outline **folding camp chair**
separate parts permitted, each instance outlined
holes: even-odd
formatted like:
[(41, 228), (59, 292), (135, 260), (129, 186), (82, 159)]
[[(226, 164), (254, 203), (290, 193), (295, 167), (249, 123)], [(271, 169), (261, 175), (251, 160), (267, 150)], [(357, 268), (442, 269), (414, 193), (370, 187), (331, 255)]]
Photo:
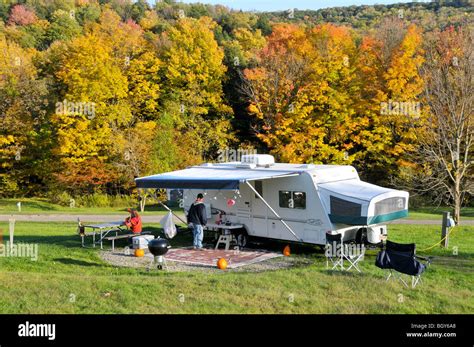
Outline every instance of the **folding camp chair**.
[[(421, 282), (421, 275), (431, 263), (431, 258), (428, 258), (416, 256), (416, 246), (414, 243), (410, 244), (401, 244), (393, 242), (387, 240), (382, 249), (377, 256), (375, 265), (380, 268), (390, 270), (386, 280), (387, 281), (393, 277), (398, 279), (408, 288), (407, 282), (403, 279), (402, 274), (405, 274), (411, 277), (411, 287), (414, 288), (417, 284)], [(422, 263), (418, 259), (426, 261), (426, 263)]]
[(338, 247), (342, 247), (342, 236), (343, 235), (339, 234), (334, 235), (326, 233), (326, 246), (325, 250), (326, 262), (326, 268), (329, 268), (329, 260), (332, 264), (331, 270), (337, 269), (339, 266), (344, 271), (343, 263), (343, 259), (342, 252), (337, 251)]
[[(326, 249), (325, 253), (326, 257), (326, 267), (329, 268), (329, 261), (331, 261), (332, 265), (331, 271), (340, 267), (341, 270), (345, 270), (349, 271), (353, 268), (359, 272), (362, 272), (357, 264), (364, 258), (365, 250), (363, 247), (361, 251), (358, 247), (356, 252), (351, 251), (349, 245), (344, 243), (342, 239), (342, 234), (337, 234), (333, 235), (328, 233), (326, 235)], [(347, 260), (350, 264), (348, 268), (344, 268), (344, 260)], [(355, 247), (359, 245), (354, 244)]]

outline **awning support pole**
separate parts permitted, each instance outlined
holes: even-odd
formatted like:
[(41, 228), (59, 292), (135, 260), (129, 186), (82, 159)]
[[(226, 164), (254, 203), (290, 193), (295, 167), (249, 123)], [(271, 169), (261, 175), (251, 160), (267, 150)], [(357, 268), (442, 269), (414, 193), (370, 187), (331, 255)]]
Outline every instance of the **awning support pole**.
[(167, 210), (172, 213), (172, 215), (176, 217), (178, 219), (185, 224), (187, 224), (187, 222), (186, 222), (177, 215), (166, 205), (162, 202), (158, 200), (158, 203), (161, 205)]
[(147, 190), (146, 188), (141, 190), (143, 192), (143, 196), (139, 192), (140, 198), (141, 196), (140, 205), (140, 210), (143, 214), (145, 208), (147, 192)]
[(298, 237), (288, 224), (281, 218), (278, 214), (267, 202), (258, 192), (248, 181), (245, 181), (245, 182), (250, 188), (262, 201), (269, 209), (290, 232), (296, 239), (297, 240), (302, 242), (303, 240), (298, 238)]

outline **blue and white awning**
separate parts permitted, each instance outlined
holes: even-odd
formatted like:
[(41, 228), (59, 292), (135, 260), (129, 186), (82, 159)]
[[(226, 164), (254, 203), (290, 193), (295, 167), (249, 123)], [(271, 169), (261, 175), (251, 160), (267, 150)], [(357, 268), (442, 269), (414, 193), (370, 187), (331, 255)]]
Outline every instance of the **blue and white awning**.
[(160, 174), (138, 178), (135, 181), (138, 188), (156, 188), (191, 189), (215, 189), (230, 190), (239, 189), (239, 184), (249, 181), (276, 178), (294, 176), (300, 174), (300, 172), (294, 172), (263, 169), (251, 169), (215, 167), (210, 166), (208, 167), (192, 167), (187, 169)]

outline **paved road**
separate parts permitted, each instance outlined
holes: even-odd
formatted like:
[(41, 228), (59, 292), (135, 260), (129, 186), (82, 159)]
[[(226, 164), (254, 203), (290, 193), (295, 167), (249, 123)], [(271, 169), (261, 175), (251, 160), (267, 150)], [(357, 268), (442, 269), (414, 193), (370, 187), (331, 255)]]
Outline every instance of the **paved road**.
[[(49, 221), (54, 222), (75, 222), (79, 219), (85, 222), (105, 222), (118, 221), (125, 218), (127, 214), (121, 215), (106, 215), (108, 214), (101, 215), (79, 214), (15, 214), (0, 214), (0, 221), (7, 221), (13, 216), (16, 221), (47, 222)], [(418, 220), (402, 219), (392, 222), (387, 223), (390, 224), (400, 224), (423, 225), (441, 225), (441, 219), (435, 220)], [(158, 223), (163, 218), (163, 214), (161, 215), (146, 215), (142, 216), (142, 221), (145, 223)], [(474, 225), (474, 220), (462, 220), (460, 225)], [(177, 214), (183, 219), (184, 219), (184, 214)], [(180, 222), (177, 219), (176, 222)]]

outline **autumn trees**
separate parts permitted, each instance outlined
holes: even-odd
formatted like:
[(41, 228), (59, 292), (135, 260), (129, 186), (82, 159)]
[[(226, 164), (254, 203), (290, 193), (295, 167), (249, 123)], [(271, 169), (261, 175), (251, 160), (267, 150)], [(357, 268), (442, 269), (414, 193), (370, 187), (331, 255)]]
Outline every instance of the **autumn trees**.
[(358, 163), (364, 171), (370, 171), (378, 173), (373, 178), (377, 180), (387, 175), (396, 175), (406, 163), (406, 154), (415, 151), (412, 125), (420, 115), (423, 84), (419, 70), (423, 63), (422, 35), (420, 29), (413, 25), (408, 26), (398, 19), (387, 19), (371, 34), (362, 39), (357, 71), (360, 89), (360, 99), (365, 101), (358, 104), (358, 114), (363, 116), (361, 120), (368, 125), (357, 134), (366, 152)]
[(301, 162), (354, 164), (369, 180), (391, 184), (395, 181), (413, 192), (429, 193), (437, 199), (453, 206), (455, 219), (459, 221), (460, 207), (473, 188), (472, 155), (474, 135), (472, 119), (474, 87), (472, 73), (473, 37), (465, 31), (451, 27), (443, 31), (424, 36), (431, 39), (424, 43), (421, 30), (396, 18), (385, 19), (373, 32), (360, 37), (350, 29), (327, 24), (310, 29), (288, 24), (275, 26), (264, 48), (257, 53), (258, 65), (244, 71), (244, 91), (249, 101), (248, 111), (253, 114), (257, 137), (282, 161)]
[(37, 182), (48, 175), (46, 164), (43, 160), (42, 152), (48, 151), (47, 143), (49, 136), (49, 132), (46, 120), (45, 101), (48, 93), (46, 81), (39, 78), (34, 64), (35, 52), (23, 49), (0, 33), (0, 113), (1, 117), (0, 140), (0, 184), (5, 190), (16, 191), (21, 189), (27, 193), (34, 193), (34, 185), (29, 185), (30, 181)]
[[(2, 152), (2, 165), (9, 173), (2, 175), (2, 193), (13, 194), (24, 190), (23, 186), (34, 186), (39, 194), (42, 188), (50, 190), (88, 193), (107, 190), (112, 193), (133, 186), (133, 177), (169, 170), (200, 162), (206, 154), (224, 146), (232, 134), (229, 120), (233, 110), (225, 103), (222, 86), (226, 68), (223, 62), (223, 51), (214, 38), (215, 23), (208, 18), (195, 19), (185, 18), (179, 19), (163, 33), (146, 36), (143, 29), (132, 20), (123, 21), (114, 10), (104, 8), (97, 22), (88, 24), (80, 36), (57, 40), (44, 52), (25, 50), (4, 36), (0, 42), (3, 54), (0, 66), (2, 95), (2, 135), (0, 147)], [(26, 154), (42, 148), (42, 152), (36, 153), (39, 160), (48, 162), (36, 183), (21, 180), (15, 170), (31, 178), (33, 173), (21, 166), (23, 162), (14, 157), (29, 159)], [(40, 133), (45, 134), (41, 146), (33, 141), (40, 139)], [(29, 91), (35, 92), (33, 99), (27, 95)]]
[(474, 172), (473, 168), (474, 158), (474, 38), (471, 32), (458, 28), (450, 27), (443, 31), (433, 33), (427, 43), (426, 63), (422, 69), (424, 81), (424, 99), (426, 103), (425, 116), (422, 123), (416, 130), (416, 139), (418, 144), (418, 151), (412, 157), (417, 166), (418, 171), (414, 170), (410, 172), (413, 180), (418, 184), (417, 189), (423, 192), (429, 190), (435, 193), (439, 202), (447, 203), (453, 206), (455, 220), (459, 223), (461, 206), (469, 195), (474, 194)]
[[(181, 19), (158, 39), (164, 42), (160, 51), (154, 50), (153, 43), (146, 41), (141, 28), (136, 23), (128, 21), (124, 24), (113, 11), (104, 11), (98, 24), (89, 33), (72, 41), (62, 48), (55, 76), (60, 85), (61, 99), (94, 103), (94, 115), (75, 114), (55, 115), (52, 120), (56, 126), (57, 142), (55, 153), (62, 165), (77, 167), (100, 162), (93, 175), (102, 167), (101, 175), (112, 181), (119, 178), (126, 178), (119, 185), (129, 185), (134, 177), (198, 162), (208, 150), (225, 145), (226, 138), (230, 132), (228, 118), (232, 111), (224, 102), (221, 82), (226, 69), (222, 62), (223, 54), (213, 37), (212, 29), (215, 24), (208, 19)], [(72, 178), (63, 167), (58, 174), (61, 180)], [(91, 176), (86, 182), (94, 182)], [(101, 179), (97, 184), (105, 184)]]
[[(394, 177), (411, 185), (410, 190), (431, 186), (414, 180), (427, 175), (445, 189), (441, 194), (449, 201), (462, 201), (472, 185), (472, 111), (472, 74), (465, 60), (473, 46), (465, 30), (451, 29), (434, 34), (411, 24), (394, 6), (384, 18), (355, 20), (363, 23), (354, 27), (339, 25), (329, 9), (293, 18), (229, 10), (222, 6), (160, 2), (153, 7), (145, 1), (85, 0), (4, 0), (0, 5), (0, 144), (1, 168), (0, 195), (110, 192), (130, 192), (134, 177), (176, 169), (216, 158), (219, 151), (229, 146), (251, 148), (274, 154), (280, 161), (354, 165), (366, 180), (389, 185)], [(379, 11), (368, 8), (355, 11), (366, 15)]]
[(378, 171), (383, 170), (382, 175), (395, 174), (406, 151), (412, 150), (411, 120), (408, 115), (397, 112), (384, 112), (383, 105), (392, 101), (418, 103), (422, 88), (422, 83), (418, 70), (423, 61), (420, 45), (421, 33), (416, 27), (400, 28), (401, 36), (398, 40), (388, 37), (383, 39), (371, 34), (364, 36), (358, 48), (357, 43), (358, 38), (355, 32), (347, 28), (327, 24), (308, 29), (292, 25), (282, 25), (274, 27), (273, 33), (268, 37), (267, 44), (258, 54), (259, 66), (244, 71), (245, 82), (244, 89), (250, 100), (249, 111), (255, 115), (257, 135), (281, 161), (351, 164), (361, 167), (366, 174), (376, 175)]

